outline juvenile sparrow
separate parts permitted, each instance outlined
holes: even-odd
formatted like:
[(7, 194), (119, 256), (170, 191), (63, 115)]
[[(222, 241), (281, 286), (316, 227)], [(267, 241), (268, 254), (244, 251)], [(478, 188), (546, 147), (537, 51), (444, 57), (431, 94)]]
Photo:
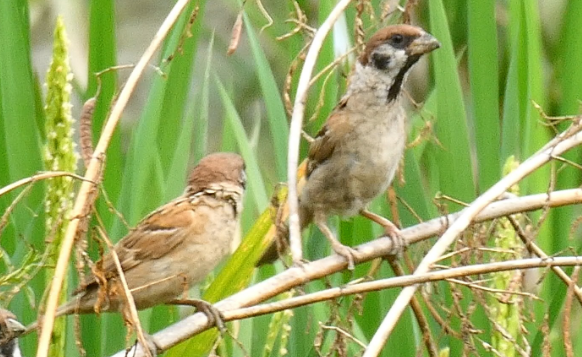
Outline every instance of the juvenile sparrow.
[(366, 206), (377, 196), (386, 190), (392, 181), (404, 151), (407, 135), (407, 122), (401, 96), (402, 87), (409, 71), (422, 55), (436, 49), (441, 45), (435, 38), (420, 28), (407, 25), (396, 25), (383, 28), (374, 34), (367, 43), (364, 51), (360, 56), (351, 75), (346, 93), (311, 143), (307, 158), (306, 181), (299, 198), (299, 213), (301, 230), (312, 222), (316, 224), (330, 242), (334, 251), (348, 260), (348, 269), (354, 269), (353, 249), (343, 245), (337, 240), (327, 225), (327, 216), (336, 215), (347, 217), (359, 214), (381, 225), (388, 236), (392, 237), (396, 248), (399, 237), (399, 230), (392, 222), (367, 210)]
[[(171, 303), (195, 284), (203, 280), (208, 273), (213, 270), (222, 259), (233, 250), (232, 244), (239, 241), (240, 217), (246, 180), (244, 160), (238, 155), (231, 153), (214, 153), (203, 158), (190, 174), (187, 188), (181, 196), (152, 212), (114, 246), (114, 250), (118, 257), (137, 309), (144, 309), (160, 304)], [(96, 263), (92, 275), (82, 282), (74, 293), (76, 297), (57, 309), (57, 316), (74, 313), (89, 313), (103, 311), (123, 311), (125, 300), (111, 251)]]
[(18, 321), (13, 313), (7, 310), (0, 308), (0, 357), (21, 357), (21, 353), (18, 344), (18, 337), (25, 331), (25, 327)]

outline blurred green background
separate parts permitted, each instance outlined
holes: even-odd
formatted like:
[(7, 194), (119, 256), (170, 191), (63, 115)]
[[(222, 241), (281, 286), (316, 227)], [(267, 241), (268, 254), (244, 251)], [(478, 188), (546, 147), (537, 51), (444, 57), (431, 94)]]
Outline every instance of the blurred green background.
[[(326, 1), (288, 1), (238, 2), (194, 0), (183, 14), (135, 92), (107, 152), (103, 189), (95, 209), (108, 234), (115, 242), (152, 209), (182, 193), (187, 172), (205, 153), (223, 150), (243, 153), (249, 178), (243, 218), (243, 233), (249, 232), (265, 209), (277, 183), (286, 179), (289, 95), (292, 101), (302, 64), (300, 56), (314, 29), (325, 20), (335, 3)], [(424, 28), (440, 40), (443, 46), (422, 61), (408, 78), (411, 147), (406, 153), (400, 175), (393, 185), (398, 197), (397, 210), (392, 212), (385, 196), (377, 198), (371, 208), (406, 227), (462, 207), (444, 195), (468, 203), (502, 177), (502, 168), (511, 155), (522, 162), (568, 125), (568, 120), (550, 120), (539, 114), (535, 102), (550, 116), (578, 115), (582, 96), (582, 26), (582, 0), (533, 1), (529, 0), (419, 0), (412, 11), (412, 23)], [(56, 16), (62, 14), (70, 42), (69, 53), (73, 75), (73, 117), (78, 118), (83, 102), (97, 93), (96, 73), (117, 64), (136, 63), (171, 7), (173, 2), (92, 0), (86, 2), (2, 0), (0, 4), (0, 187), (44, 170), (42, 155), (46, 139), (44, 99), (46, 71), (50, 62)], [(361, 354), (361, 347), (334, 331), (320, 328), (319, 322), (341, 327), (367, 344), (399, 291), (389, 290), (296, 309), (293, 317), (279, 315), (270, 327), (271, 315), (231, 324), (240, 345), (228, 338), (219, 346), (220, 356), (281, 355), (300, 356)], [(34, 320), (49, 277), (45, 276), (46, 218), (44, 211), (45, 181), (0, 197), (0, 305), (9, 307), (25, 324)], [(460, 335), (447, 334), (434, 318), (428, 317), (435, 344), (441, 352), (448, 347), (450, 355), (494, 355), (486, 346), (496, 344), (494, 315), (482, 293), (443, 282), (426, 293), (441, 315)], [(567, 287), (550, 274), (525, 289), (541, 296), (541, 300), (524, 299), (518, 310), (519, 339), (509, 343), (540, 355), (547, 346), (552, 356), (564, 356), (562, 310)], [(383, 25), (402, 22), (398, 1), (369, 1), (353, 2), (330, 34), (318, 59), (316, 74), (363, 39), (355, 35), (360, 19), (366, 38)], [(574, 254), (580, 247), (580, 235), (575, 226), (580, 207), (567, 207), (529, 215), (529, 227), (538, 244), (549, 254)], [(352, 53), (331, 70), (323, 73), (310, 89), (304, 131), (315, 134), (340, 97), (356, 54)], [(80, 335), (88, 356), (108, 356), (125, 347), (125, 329), (118, 314), (82, 317)], [(580, 186), (580, 170), (574, 165), (560, 162), (542, 168), (519, 184), (521, 195)], [(413, 314), (404, 314), (385, 351), (385, 356), (427, 356)], [(481, 245), (495, 246), (500, 232), (493, 225), (476, 227), (465, 235), (462, 246), (471, 248), (463, 259), (446, 261), (452, 265), (487, 262), (501, 257), (478, 250)], [(104, 73), (93, 125), (93, 136), (96, 143), (111, 101), (132, 69)], [(333, 220), (344, 244), (356, 245), (381, 234), (380, 228), (361, 218), (345, 221)], [(173, 322), (189, 310), (160, 307), (140, 313), (145, 330), (152, 333)], [(352, 274), (341, 274), (305, 286), (307, 293), (369, 274), (370, 264), (362, 264)], [(312, 228), (305, 246), (307, 258), (315, 259), (329, 254), (329, 247), (317, 230)], [(212, 344), (206, 341), (189, 341), (165, 354), (169, 356), (205, 354)], [(234, 55), (226, 55), (235, 19), (243, 8), (243, 32)], [(76, 356), (73, 318), (68, 318), (66, 343), (55, 350), (67, 356)], [(579, 306), (571, 315), (576, 356), (582, 352)], [(244, 285), (250, 277), (250, 265), (240, 271), (219, 284)], [(36, 335), (20, 339), (24, 355), (33, 356), (36, 350)], [(257, 271), (251, 278), (259, 281), (284, 268), (280, 263)], [(430, 246), (428, 242), (408, 249), (416, 262)], [(98, 255), (98, 244), (90, 237), (88, 251), (95, 260)], [(76, 287), (76, 272), (71, 264), (67, 289)], [(391, 277), (390, 267), (383, 263), (375, 277)], [(564, 157), (580, 163), (577, 149)], [(261, 234), (249, 234), (244, 244), (261, 239)], [(214, 301), (227, 292), (220, 290), (207, 298)], [(198, 12), (190, 28), (189, 20), (195, 7)], [(523, 254), (518, 246), (514, 258)]]

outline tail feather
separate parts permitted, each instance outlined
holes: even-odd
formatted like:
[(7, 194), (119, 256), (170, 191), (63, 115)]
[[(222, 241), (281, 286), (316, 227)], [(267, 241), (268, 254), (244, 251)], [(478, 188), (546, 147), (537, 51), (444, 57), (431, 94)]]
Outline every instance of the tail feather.
[[(289, 247), (289, 228), (287, 223), (277, 228), (277, 232), (274, 240), (271, 244), (265, 251), (261, 257), (254, 266), (259, 267), (266, 264), (274, 263), (280, 257), (288, 251)], [(299, 209), (300, 227), (301, 232), (313, 221), (313, 212), (305, 207), (300, 205)]]

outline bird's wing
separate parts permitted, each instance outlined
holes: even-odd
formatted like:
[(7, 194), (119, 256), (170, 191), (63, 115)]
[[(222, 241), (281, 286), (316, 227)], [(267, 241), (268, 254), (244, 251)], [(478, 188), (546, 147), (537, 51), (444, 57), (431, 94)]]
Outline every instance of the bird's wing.
[(332, 113), (325, 124), (320, 130), (312, 142), (309, 149), (308, 156), (308, 160), (306, 172), (306, 177), (309, 178), (310, 174), (321, 164), (330, 158), (337, 146), (341, 144), (343, 137), (353, 130), (353, 126), (350, 120), (348, 120), (349, 115), (345, 109), (345, 104), (343, 100)]
[[(196, 205), (191, 204), (191, 199), (180, 198), (161, 207), (142, 220), (137, 226), (118, 242), (114, 249), (119, 259), (122, 270), (126, 272), (130, 270), (146, 260), (154, 260), (167, 255), (184, 241), (188, 236), (200, 234), (204, 227), (194, 219)], [(97, 270), (107, 278), (119, 275), (111, 251), (95, 264)], [(85, 290), (87, 286), (97, 282), (93, 273), (79, 287), (76, 292)], [(183, 229), (187, 226), (191, 226), (187, 229)]]

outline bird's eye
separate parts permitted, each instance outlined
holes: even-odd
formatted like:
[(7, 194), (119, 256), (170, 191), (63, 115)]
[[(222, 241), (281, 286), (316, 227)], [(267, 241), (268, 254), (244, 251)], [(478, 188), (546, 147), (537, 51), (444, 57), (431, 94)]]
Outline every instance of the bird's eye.
[(400, 34), (394, 34), (391, 39), (394, 44), (400, 44), (404, 41), (404, 37)]

